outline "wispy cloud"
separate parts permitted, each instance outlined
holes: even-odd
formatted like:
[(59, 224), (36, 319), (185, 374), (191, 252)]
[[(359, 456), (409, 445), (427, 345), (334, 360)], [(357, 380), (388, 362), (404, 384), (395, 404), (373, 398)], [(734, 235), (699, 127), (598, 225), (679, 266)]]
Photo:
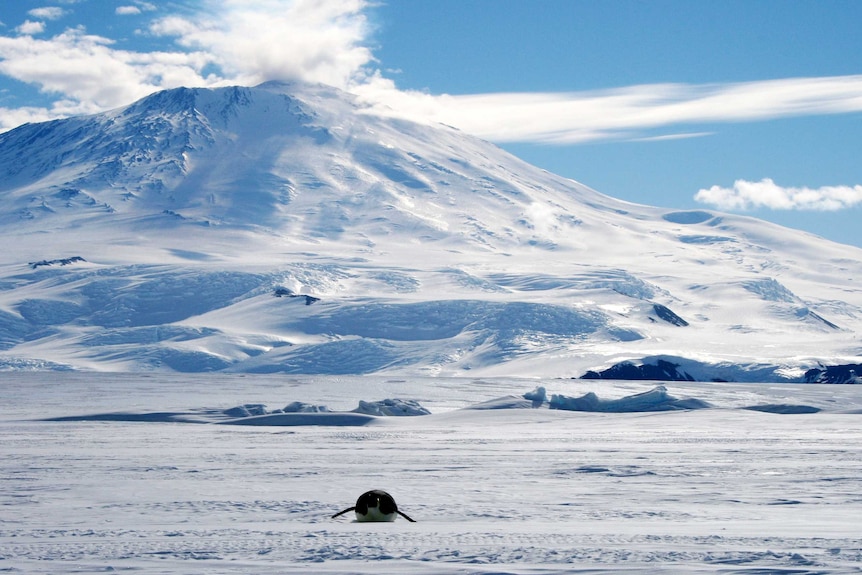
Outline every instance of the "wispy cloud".
[(850, 186), (826, 186), (818, 188), (798, 187), (783, 187), (778, 185), (770, 178), (755, 182), (737, 179), (732, 188), (717, 186), (701, 190), (695, 195), (695, 200), (724, 210), (748, 210), (758, 208), (765, 208), (781, 210), (803, 210), (836, 211), (862, 204), (862, 185)]
[(136, 1), (133, 0), (133, 3), (128, 5), (122, 5), (115, 8), (115, 14), (120, 15), (138, 15), (147, 12), (156, 10), (157, 6), (152, 3), (138, 0)]
[(643, 142), (666, 141), (697, 138), (714, 135), (714, 132), (683, 132), (681, 133), (676, 133), (664, 134), (653, 136), (636, 137), (631, 139), (633, 141)]
[(646, 130), (691, 124), (755, 121), (794, 116), (844, 113), (862, 111), (862, 75), (830, 77), (798, 78), (740, 83), (695, 85), (683, 84), (663, 84), (641, 85), (601, 91), (558, 93), (504, 93), (449, 96), (400, 91), (384, 83), (356, 87), (377, 113), (402, 116), (414, 119), (444, 123), (498, 142), (528, 141), (555, 144), (567, 144), (606, 139), (639, 138)]
[(137, 15), (142, 13), (142, 10), (138, 6), (130, 5), (124, 6), (119, 6), (115, 8), (115, 14), (120, 15)]
[(35, 8), (28, 11), (29, 15), (35, 18), (51, 20), (55, 20), (60, 18), (65, 15), (66, 11), (62, 8), (58, 7), (43, 7), (39, 8)]

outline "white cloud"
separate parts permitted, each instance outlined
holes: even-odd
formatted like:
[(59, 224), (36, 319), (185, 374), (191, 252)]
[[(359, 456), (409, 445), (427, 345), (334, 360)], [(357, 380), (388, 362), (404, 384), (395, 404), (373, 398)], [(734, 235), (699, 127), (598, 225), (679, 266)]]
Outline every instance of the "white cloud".
[(58, 7), (42, 7), (29, 10), (28, 13), (32, 17), (41, 19), (54, 20), (58, 19), (65, 15), (66, 11), (62, 8)]
[(372, 53), (364, 44), (370, 32), (363, 10), (368, 6), (366, 0), (208, 0), (204, 9), (194, 18), (171, 16), (156, 21), (150, 29), (155, 34), (175, 37), (181, 46), (200, 50), (212, 55), (226, 77), (237, 83), (252, 85), (269, 80), (300, 80), (325, 83), (344, 88), (363, 73), (363, 68), (373, 60)]
[[(27, 22), (16, 30), (23, 35), (15, 37), (0, 34), (0, 74), (37, 86), (45, 93), (56, 94), (58, 103), (38, 113), (28, 108), (24, 114), (10, 114), (0, 117), (0, 129), (10, 129), (17, 117), (58, 117), (72, 113), (91, 113), (127, 104), (154, 91), (181, 86), (252, 85), (269, 80), (295, 80), (326, 83), (345, 88), (367, 75), (365, 68), (374, 58), (364, 43), (370, 30), (363, 11), (367, 6), (366, 0), (204, 0), (194, 16), (167, 16), (152, 23), (149, 33), (174, 37), (178, 49), (164, 52), (135, 52), (117, 49), (111, 39), (89, 34), (82, 28), (72, 28), (48, 39), (35, 39), (31, 36), (44, 30), (43, 22)], [(145, 12), (156, 9), (152, 2), (131, 2)]]
[(48, 121), (64, 115), (57, 110), (50, 110), (46, 108), (32, 107), (26, 107), (10, 108), (0, 107), (0, 131), (4, 131), (26, 123), (35, 123)]
[(767, 178), (757, 182), (737, 180), (731, 188), (716, 186), (698, 191), (695, 197), (696, 201), (712, 205), (720, 209), (731, 210), (748, 210), (758, 208), (766, 208), (782, 210), (803, 210), (836, 211), (862, 204), (862, 185), (850, 186), (826, 186), (814, 189), (805, 187), (796, 188), (779, 186), (772, 180)]
[(378, 82), (355, 88), (377, 113), (448, 124), (497, 142), (529, 141), (556, 144), (567, 144), (606, 139), (637, 138), (647, 130), (682, 124), (755, 121), (793, 116), (855, 112), (862, 110), (862, 75), (812, 78), (797, 78), (743, 83), (698, 85), (676, 84), (641, 85), (602, 91), (559, 93), (501, 93), (451, 96), (399, 91), (391, 82)]
[(129, 5), (125, 6), (118, 6), (115, 10), (116, 15), (136, 15), (141, 14), (142, 10), (137, 6), (132, 6)]
[(32, 35), (39, 34), (44, 32), (45, 26), (44, 22), (38, 21), (33, 21), (27, 20), (15, 29), (18, 33), (26, 35)]
[(58, 102), (65, 102), (62, 106), (55, 105), (53, 110), (74, 113), (96, 112), (129, 103), (161, 88), (182, 85), (202, 85), (208, 81), (199, 73), (210, 61), (207, 55), (196, 52), (162, 52), (140, 53), (113, 49), (111, 40), (86, 33), (81, 29), (70, 29), (61, 34), (46, 40), (25, 36), (13, 38), (0, 36), (0, 73), (39, 86), (42, 91), (58, 95)]
[[(365, 13), (374, 0), (197, 0), (196, 11), (169, 14), (151, 22), (147, 33), (175, 40), (176, 50), (160, 52), (134, 52), (118, 49), (110, 39), (87, 34), (83, 29), (71, 29), (51, 38), (36, 41), (31, 35), (44, 31), (41, 23), (28, 22), (29, 33), (22, 26), (19, 37), (0, 35), (0, 73), (34, 85), (63, 101), (77, 104), (51, 108), (92, 112), (123, 105), (154, 91), (179, 86), (252, 85), (269, 80), (295, 80), (326, 83), (357, 93), (372, 113), (397, 116), (428, 123), (443, 123), (497, 142), (533, 142), (564, 144), (613, 139), (661, 139), (702, 136), (702, 124), (721, 122), (745, 122), (792, 116), (862, 111), (862, 76), (803, 78), (727, 84), (664, 84), (640, 85), (601, 91), (552, 93), (499, 93), (464, 95), (437, 95), (400, 89), (377, 68), (369, 44), (372, 30)], [(117, 8), (117, 13), (155, 10), (155, 5), (144, 0), (129, 0)], [(697, 131), (689, 132), (684, 125), (697, 125)]]
[(115, 10), (116, 15), (138, 15), (144, 12), (155, 11), (157, 6), (149, 2), (138, 0), (133, 0), (132, 4), (119, 6)]
[(683, 133), (679, 133), (663, 134), (655, 136), (649, 136), (632, 138), (632, 141), (647, 142), (664, 141), (668, 141), (684, 139), (688, 139), (704, 137), (713, 135), (715, 132), (685, 132)]

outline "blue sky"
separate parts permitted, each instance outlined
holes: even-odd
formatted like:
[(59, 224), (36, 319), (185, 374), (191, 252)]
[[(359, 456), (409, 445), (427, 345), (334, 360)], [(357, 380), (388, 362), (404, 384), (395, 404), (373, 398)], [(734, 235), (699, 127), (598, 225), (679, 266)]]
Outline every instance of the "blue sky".
[(624, 200), (666, 207), (718, 209), (751, 215), (862, 247), (858, 222), (862, 213), (862, 55), (862, 2), (851, 0), (725, 0), (721, 2), (606, 0), (211, 0), (18, 0), (0, 4), (0, 129), (9, 129), (21, 123), (118, 107), (158, 89), (187, 85), (255, 84), (269, 79), (323, 81), (355, 92), (371, 107), (423, 122), (445, 122), (495, 142), (528, 161)]

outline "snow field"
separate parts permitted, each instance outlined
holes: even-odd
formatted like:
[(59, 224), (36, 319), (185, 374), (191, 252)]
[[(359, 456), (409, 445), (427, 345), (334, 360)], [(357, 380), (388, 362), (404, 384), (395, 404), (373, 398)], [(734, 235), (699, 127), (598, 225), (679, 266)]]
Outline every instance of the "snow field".
[[(810, 366), (856, 362), (855, 332), (829, 328), (815, 312), (793, 299), (775, 282), (754, 283), (744, 289), (737, 286), (707, 305), (708, 319), (679, 304), (671, 304), (689, 325), (680, 327), (658, 317), (653, 299), (664, 299), (662, 289), (620, 270), (585, 269), (576, 274), (523, 273), (514, 275), (488, 271), (491, 264), (419, 270), (404, 265), (378, 266), (368, 262), (318, 262), (276, 266), (246, 264), (228, 272), (220, 265), (198, 262), (181, 264), (105, 266), (85, 262), (67, 266), (8, 267), (0, 278), (0, 369), (22, 369), (29, 365), (55, 369), (142, 371), (352, 374), (382, 372), (394, 374), (454, 375), (458, 374), (576, 376), (625, 360), (665, 355), (699, 378), (738, 381), (786, 380), (781, 370), (787, 367), (800, 375)], [(737, 321), (759, 316), (762, 306), (786, 306), (770, 312), (777, 318), (755, 329)], [(784, 321), (803, 322), (811, 331), (803, 341)], [(721, 335), (710, 326), (720, 322), (733, 335)], [(284, 289), (299, 297), (274, 297)]]
[[(0, 391), (6, 410), (0, 421), (0, 475), (5, 479), (0, 505), (0, 569), (31, 573), (94, 573), (114, 570), (156, 573), (603, 573), (850, 573), (862, 571), (862, 548), (857, 535), (862, 505), (862, 394), (857, 386), (670, 384), (670, 394), (707, 400), (713, 408), (665, 412), (593, 413), (537, 409), (461, 409), (477, 402), (530, 391), (536, 381), (441, 379), (403, 382), (372, 377), (297, 379), (269, 376), (139, 376), (54, 374), (10, 374)], [(219, 408), (260, 401), (276, 407), (300, 400), (341, 410), (354, 408), (359, 400), (391, 396), (397, 391), (431, 409), (432, 416), (375, 418), (367, 426), (243, 426), (128, 420), (131, 413), (157, 414), (204, 406)], [(385, 488), (417, 523), (361, 524), (328, 516), (352, 504), (360, 493), (370, 488)], [(590, 389), (585, 382), (546, 381), (549, 392), (575, 395), (591, 389), (601, 397), (618, 400), (650, 388), (645, 384), (604, 382)], [(781, 415), (738, 408), (746, 405), (803, 404), (824, 409), (819, 413)], [(93, 421), (79, 415), (114, 412), (119, 421)], [(68, 422), (42, 420), (62, 416), (78, 417)]]

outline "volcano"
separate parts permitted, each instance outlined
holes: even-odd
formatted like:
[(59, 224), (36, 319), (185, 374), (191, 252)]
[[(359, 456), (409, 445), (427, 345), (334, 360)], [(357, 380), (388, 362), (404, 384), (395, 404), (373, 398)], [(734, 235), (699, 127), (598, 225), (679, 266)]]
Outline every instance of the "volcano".
[(26, 125), (0, 135), (0, 233), (6, 248), (0, 258), (0, 369), (26, 369), (337, 374), (371, 373), (491, 376), (621, 376), (749, 381), (802, 381), (813, 370), (862, 362), (862, 250), (755, 219), (709, 211), (668, 210), (620, 201), (524, 162), (491, 144), (444, 125), (428, 126), (376, 115), (352, 95), (321, 85), (267, 83), (256, 87), (184, 88), (158, 92), (128, 106), (101, 114)]

